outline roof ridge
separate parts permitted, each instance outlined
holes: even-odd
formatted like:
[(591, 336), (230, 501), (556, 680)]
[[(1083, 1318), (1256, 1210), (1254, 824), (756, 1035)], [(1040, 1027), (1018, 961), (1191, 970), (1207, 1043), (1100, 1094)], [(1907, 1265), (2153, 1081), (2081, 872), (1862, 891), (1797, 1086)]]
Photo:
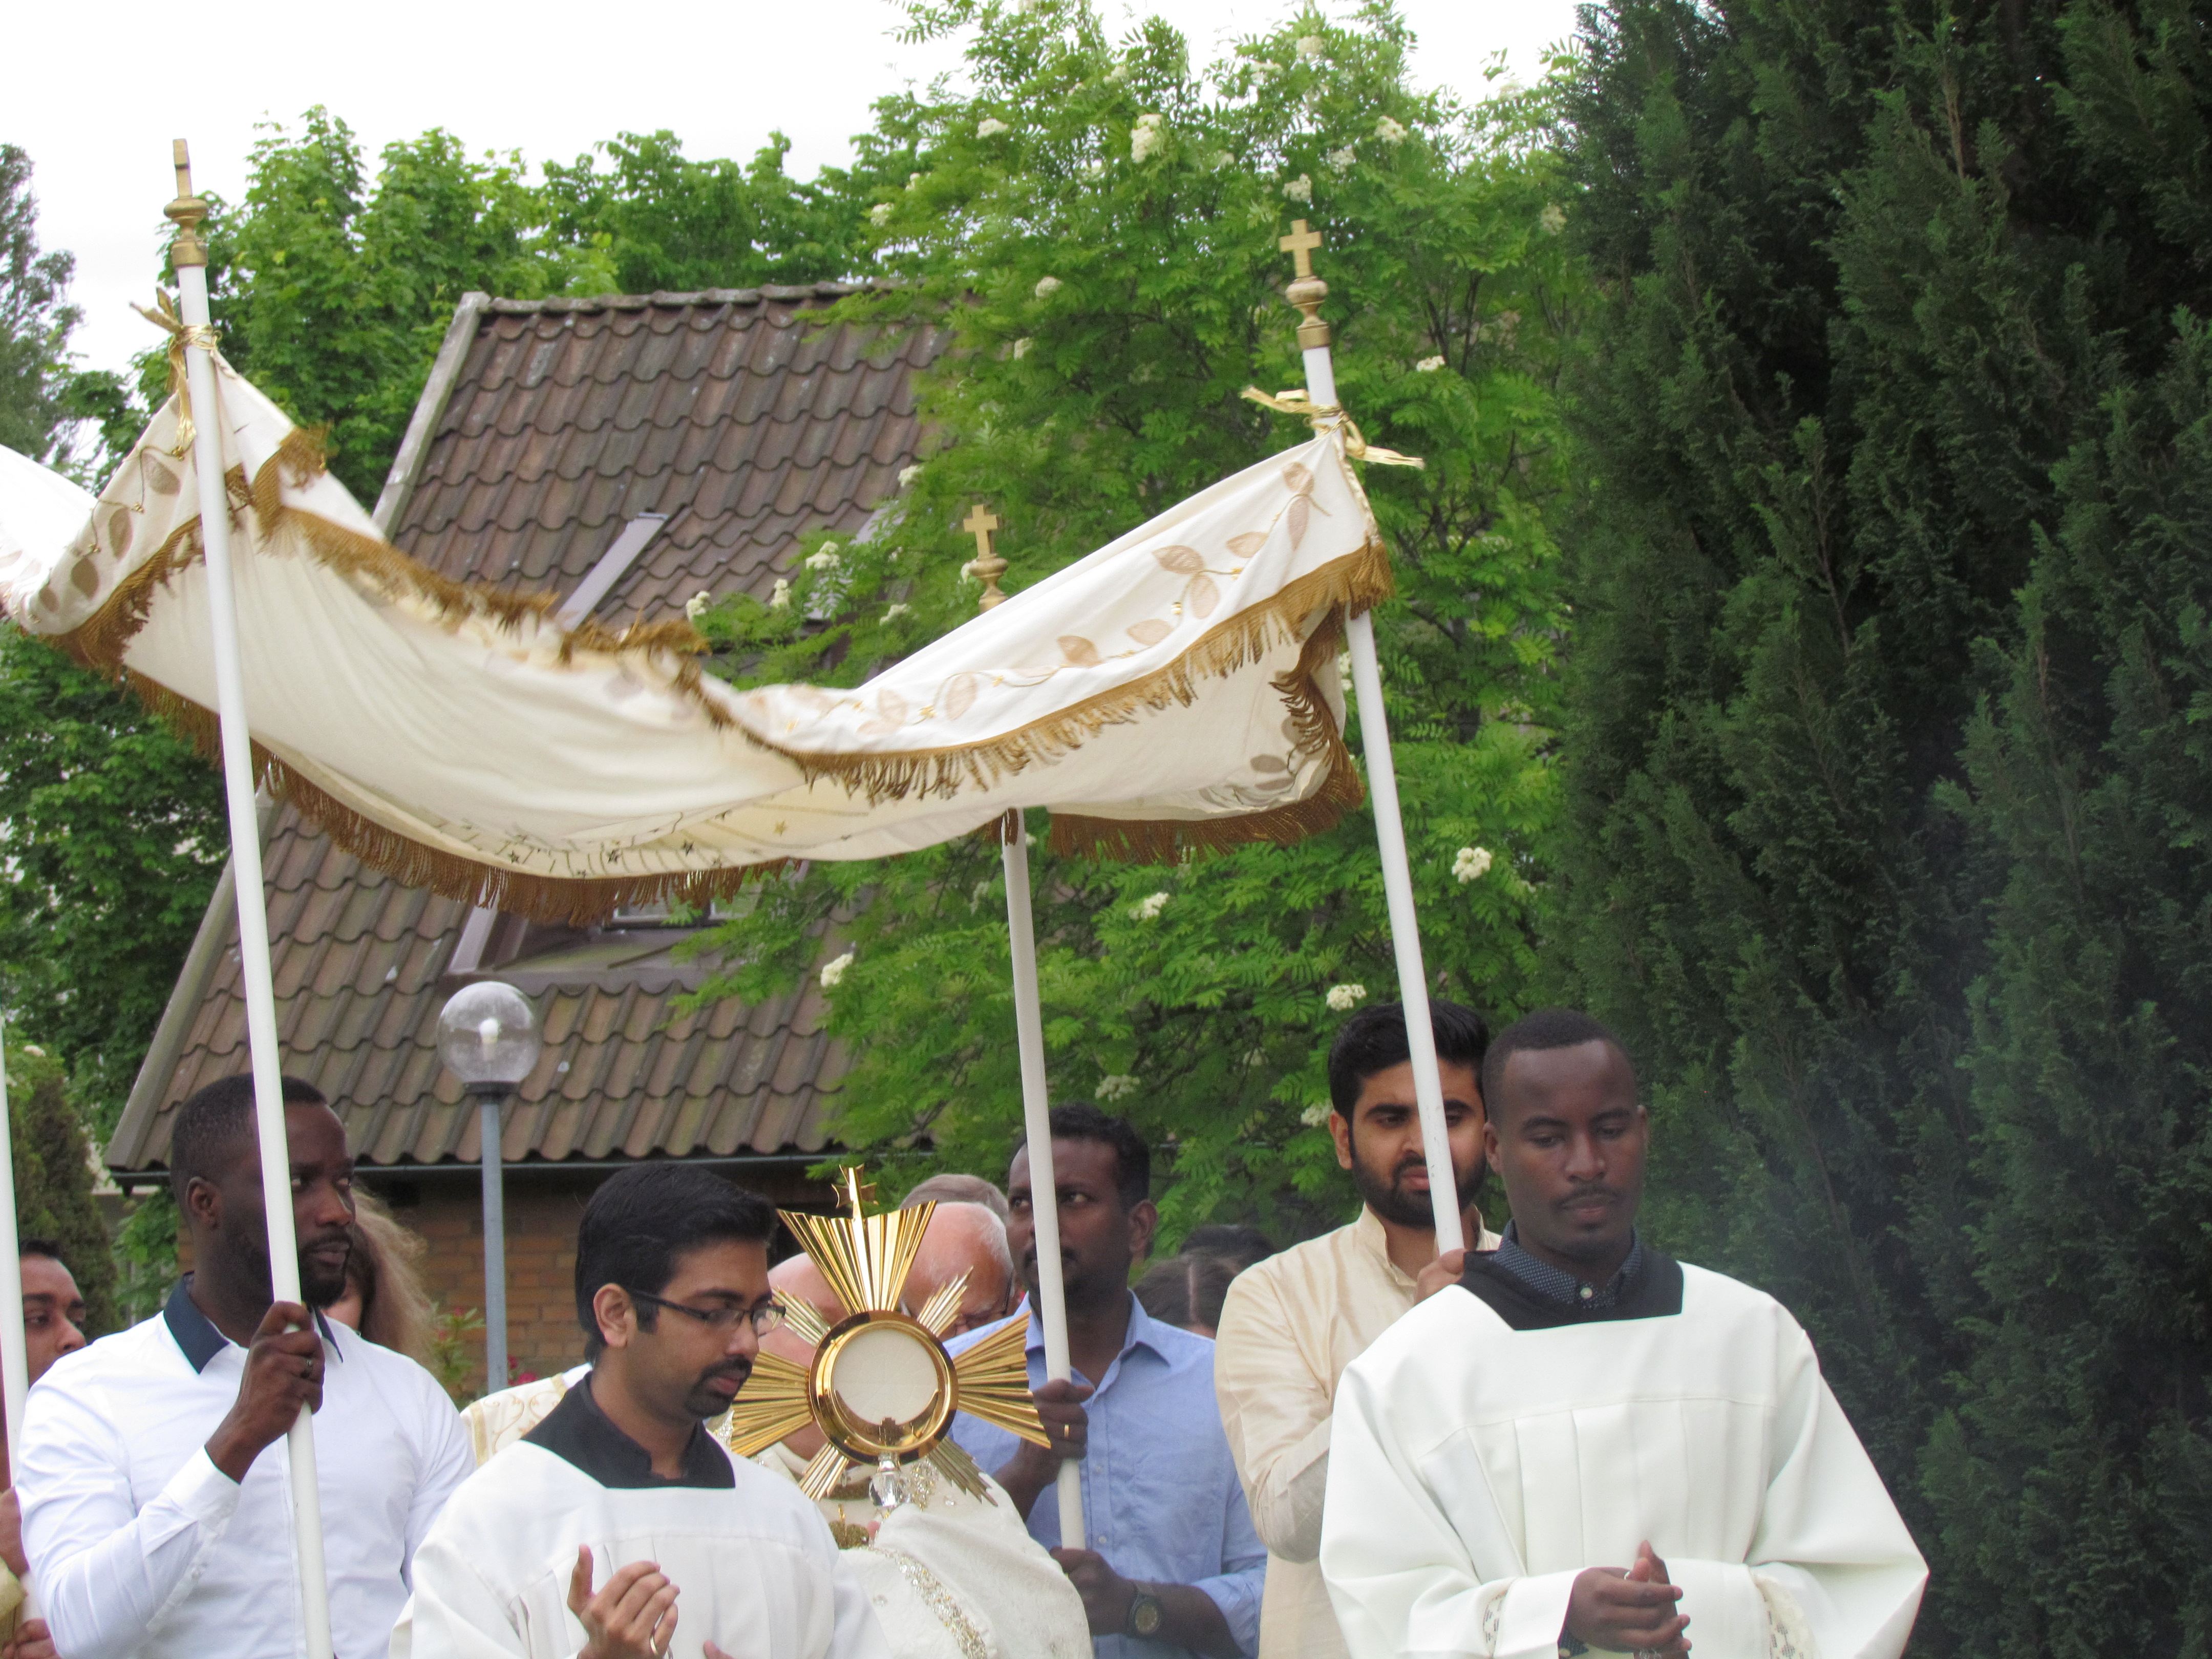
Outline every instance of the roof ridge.
[(697, 306), (755, 305), (765, 301), (786, 301), (840, 297), (855, 293), (890, 291), (903, 285), (888, 279), (873, 277), (853, 281), (832, 281), (796, 285), (766, 284), (753, 288), (717, 289), (681, 292), (660, 291), (641, 295), (611, 294), (587, 296), (552, 296), (533, 301), (493, 297), (488, 309), (499, 314), (521, 314), (643, 310), (652, 307), (670, 307)]

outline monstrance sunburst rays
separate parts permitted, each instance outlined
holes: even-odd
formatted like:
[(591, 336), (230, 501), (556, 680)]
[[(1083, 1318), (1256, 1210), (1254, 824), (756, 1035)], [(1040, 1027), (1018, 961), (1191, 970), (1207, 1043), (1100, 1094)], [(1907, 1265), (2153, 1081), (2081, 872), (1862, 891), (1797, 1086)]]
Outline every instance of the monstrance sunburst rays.
[(964, 1411), (1039, 1445), (1050, 1443), (1030, 1395), (1024, 1322), (1015, 1322), (955, 1357), (945, 1353), (941, 1339), (957, 1316), (967, 1274), (941, 1287), (911, 1316), (900, 1305), (908, 1277), (935, 1204), (872, 1215), (865, 1211), (874, 1193), (850, 1167), (841, 1182), (846, 1214), (829, 1218), (781, 1213), (849, 1316), (833, 1328), (802, 1298), (787, 1302), (786, 1327), (815, 1350), (809, 1367), (763, 1352), (720, 1429), (726, 1442), (738, 1455), (752, 1455), (809, 1425), (821, 1430), (825, 1443), (799, 1478), (802, 1488), (817, 1500), (836, 1487), (852, 1464), (878, 1467), (925, 1462), (954, 1485), (975, 1496), (988, 1495), (976, 1465), (944, 1434), (955, 1411)]

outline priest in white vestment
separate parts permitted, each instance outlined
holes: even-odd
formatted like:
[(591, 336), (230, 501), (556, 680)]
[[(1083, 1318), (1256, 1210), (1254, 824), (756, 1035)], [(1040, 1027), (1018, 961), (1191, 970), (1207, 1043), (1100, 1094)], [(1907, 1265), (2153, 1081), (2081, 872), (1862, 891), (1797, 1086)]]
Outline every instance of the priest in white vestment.
[(767, 1203), (706, 1172), (679, 1164), (653, 1164), (621, 1173), (595, 1193), (581, 1222), (577, 1254), (578, 1304), (593, 1364), (536, 1425), (485, 1463), (456, 1492), (415, 1555), (412, 1602), (392, 1637), (395, 1659), (890, 1659), (874, 1609), (811, 1501), (781, 1476), (732, 1455), (704, 1426), (727, 1407), (750, 1372), (761, 1334), (781, 1313), (768, 1279), (767, 1244), (776, 1223)]
[(1772, 1297), (1724, 1276), (1670, 1261), (1635, 1233), (1650, 1125), (1626, 1056), (1613, 1036), (1589, 1016), (1555, 1009), (1528, 1017), (1495, 1040), (1483, 1066), (1486, 1146), (1515, 1216), (1497, 1253), (1468, 1257), (1463, 1275), (1407, 1314), (1343, 1374), (1334, 1418), (1320, 1563), (1353, 1659), (1570, 1659), (1589, 1650), (1675, 1659), (1692, 1647), (1698, 1659), (1896, 1659), (1906, 1644), (1927, 1571), (1890, 1497), (1823, 1378), (1807, 1334)]

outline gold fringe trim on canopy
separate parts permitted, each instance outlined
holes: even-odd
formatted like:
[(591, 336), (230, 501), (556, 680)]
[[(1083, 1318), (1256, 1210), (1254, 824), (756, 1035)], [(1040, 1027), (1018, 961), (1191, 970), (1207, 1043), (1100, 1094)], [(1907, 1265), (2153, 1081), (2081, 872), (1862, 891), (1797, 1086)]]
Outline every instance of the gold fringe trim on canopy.
[[(972, 744), (894, 754), (807, 752), (755, 738), (759, 745), (793, 762), (811, 781), (824, 777), (864, 794), (871, 803), (918, 794), (951, 798), (968, 784), (988, 787), (1036, 764), (1058, 759), (1109, 726), (1131, 723), (1140, 714), (1194, 702), (1201, 680), (1223, 677), (1257, 661), (1276, 644), (1297, 640), (1316, 611), (1330, 612), (1315, 629), (1314, 638), (1330, 632), (1332, 656), (1345, 617), (1364, 613), (1395, 591), (1387, 550), (1372, 538), (1357, 551), (1301, 577), (1268, 600), (1214, 625), (1172, 662), (1127, 684), (1100, 694), (1006, 733)], [(1289, 702), (1309, 749), (1322, 746), (1312, 726), (1315, 706), (1287, 681), (1310, 682), (1303, 653), (1299, 667), (1273, 683)], [(1324, 708), (1320, 720), (1334, 731)]]
[[(265, 538), (289, 532), (324, 566), (373, 586), (390, 598), (416, 600), (448, 627), (477, 621), (512, 634), (533, 622), (550, 628), (555, 598), (454, 581), (416, 562), (380, 537), (365, 535), (282, 500), (283, 476), (296, 488), (327, 470), (323, 438), (318, 429), (295, 427), (247, 484), (242, 466), (229, 470), (227, 492), (234, 513), (250, 507)], [(113, 678), (131, 641), (143, 626), (155, 591), (205, 556), (198, 514), (173, 530), (154, 555), (130, 574), (92, 617), (52, 641), (88, 667)], [(579, 651), (613, 656), (641, 653), (720, 728), (732, 724), (726, 708), (703, 690), (699, 658), (708, 647), (687, 619), (642, 623), (616, 632), (587, 617), (560, 629), (557, 658), (566, 666)]]
[[(602, 921), (616, 908), (659, 903), (683, 903), (702, 910), (737, 893), (747, 882), (781, 872), (791, 862), (784, 858), (703, 872), (684, 871), (628, 877), (564, 878), (521, 871), (424, 846), (337, 800), (256, 742), (251, 746), (254, 780), (294, 808), (342, 850), (404, 885), (542, 922), (585, 926)], [(221, 766), (220, 726), (216, 713), (141, 674), (125, 674), (127, 687), (149, 710), (187, 741), (213, 765)]]
[(1050, 844), (1055, 854), (1141, 863), (1172, 863), (1187, 855), (1219, 853), (1256, 843), (1287, 845), (1332, 828), (1364, 800), (1364, 786), (1318, 683), (1318, 673), (1334, 659), (1343, 641), (1345, 611), (1337, 611), (1324, 619), (1307, 641), (1297, 664), (1272, 683), (1288, 705), (1302, 752), (1326, 751), (1326, 768), (1321, 789), (1305, 799), (1244, 816), (1194, 820), (1128, 820), (1054, 812), (1050, 821)]
[[(808, 780), (833, 779), (878, 801), (919, 793), (948, 797), (1059, 758), (1107, 728), (1197, 697), (1200, 683), (1248, 666), (1325, 612), (1304, 641), (1297, 666), (1274, 679), (1306, 752), (1328, 751), (1322, 787), (1305, 801), (1218, 819), (1139, 821), (1053, 814), (1050, 841), (1055, 851), (1152, 862), (1256, 842), (1287, 843), (1331, 827), (1364, 799), (1364, 788), (1314, 677), (1340, 648), (1345, 620), (1390, 597), (1395, 583), (1386, 548), (1372, 538), (1354, 552), (1301, 578), (1267, 601), (1218, 623), (1173, 662), (1135, 681), (982, 743), (898, 755), (804, 753), (736, 728), (752, 744), (792, 761)], [(340, 801), (254, 744), (256, 776), (349, 854), (405, 884), (540, 921), (587, 924), (623, 906), (672, 902), (703, 907), (789, 860), (629, 877), (567, 878), (524, 872), (424, 846)], [(266, 538), (288, 531), (324, 566), (424, 606), (450, 627), (477, 621), (513, 633), (532, 623), (550, 629), (555, 599), (453, 581), (391, 545), (283, 501), (284, 477), (297, 488), (326, 470), (321, 433), (295, 427), (250, 482), (238, 465), (226, 474), (226, 496), (234, 516), (250, 509)], [(47, 641), (108, 678), (125, 682), (147, 707), (220, 764), (220, 730), (211, 710), (124, 666), (128, 644), (143, 626), (157, 589), (205, 556), (198, 515), (178, 526), (84, 623)], [(725, 706), (706, 690), (699, 659), (708, 646), (686, 619), (640, 624), (617, 633), (586, 618), (561, 630), (557, 656), (643, 654), (720, 729), (735, 726)]]

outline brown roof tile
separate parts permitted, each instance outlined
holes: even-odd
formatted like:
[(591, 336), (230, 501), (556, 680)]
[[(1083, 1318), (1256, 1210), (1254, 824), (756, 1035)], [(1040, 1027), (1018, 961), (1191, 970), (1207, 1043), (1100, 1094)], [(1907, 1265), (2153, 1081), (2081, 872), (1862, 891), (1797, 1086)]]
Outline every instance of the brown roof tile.
[[(809, 322), (850, 287), (823, 286), (483, 304), (392, 532), (397, 544), (450, 578), (570, 592), (637, 513), (660, 512), (668, 522), (598, 606), (607, 622), (666, 617), (701, 589), (765, 596), (810, 529), (859, 533), (921, 443), (914, 378), (945, 346), (941, 331), (896, 336)], [(705, 971), (667, 955), (680, 932), (617, 929), (564, 938), (490, 969), (533, 995), (543, 1018), (547, 1052), (508, 1112), (502, 1141), (510, 1159), (821, 1152), (844, 1061), (822, 1033), (818, 987), (750, 1009), (728, 1001), (678, 1017), (672, 1005)], [(476, 1110), (436, 1060), (434, 1030), (466, 908), (365, 870), (284, 809), (270, 828), (264, 862), (284, 1070), (316, 1084), (337, 1107), (368, 1165), (418, 1165), (477, 1156)], [(183, 1032), (165, 1078), (143, 1074), (107, 1154), (118, 1170), (163, 1168), (176, 1103), (204, 1084), (246, 1070), (247, 1052), (234, 927), (216, 918), (221, 944), (170, 1013)]]

